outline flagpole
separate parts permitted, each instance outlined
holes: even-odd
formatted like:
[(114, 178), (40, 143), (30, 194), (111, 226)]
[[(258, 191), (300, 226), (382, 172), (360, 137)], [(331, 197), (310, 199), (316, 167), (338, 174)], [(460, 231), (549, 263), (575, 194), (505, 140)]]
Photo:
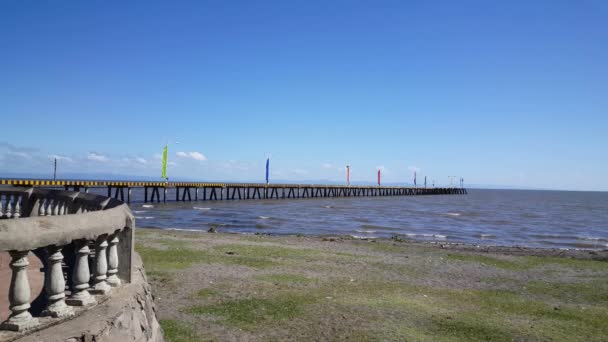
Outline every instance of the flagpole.
[(270, 158), (268, 155), (266, 162), (266, 172), (265, 177), (266, 181), (266, 185), (269, 185), (269, 162)]
[(347, 165), (346, 168), (347, 172), (346, 177), (347, 175), (347, 186), (350, 186), (350, 165)]

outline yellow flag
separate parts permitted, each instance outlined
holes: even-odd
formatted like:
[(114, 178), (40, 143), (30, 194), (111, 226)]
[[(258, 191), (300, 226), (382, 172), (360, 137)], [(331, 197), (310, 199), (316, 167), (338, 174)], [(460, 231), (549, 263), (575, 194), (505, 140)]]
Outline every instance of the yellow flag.
[(167, 163), (168, 147), (169, 146), (165, 145), (162, 156), (162, 173), (161, 177), (164, 179), (167, 179)]

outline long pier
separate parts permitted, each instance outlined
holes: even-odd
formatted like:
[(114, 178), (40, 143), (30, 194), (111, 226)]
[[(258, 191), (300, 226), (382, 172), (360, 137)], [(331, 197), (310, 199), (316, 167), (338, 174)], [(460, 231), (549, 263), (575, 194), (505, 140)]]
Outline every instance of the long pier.
[(167, 202), (169, 189), (175, 189), (175, 201), (242, 200), (265, 199), (291, 199), (314, 198), (343, 197), (407, 196), (424, 195), (460, 195), (467, 194), (466, 188), (448, 187), (424, 187), (337, 185), (291, 184), (230, 183), (177, 182), (104, 181), (90, 180), (54, 180), (32, 179), (0, 179), (0, 185), (7, 185), (29, 187), (55, 188), (62, 187), (66, 190), (89, 192), (90, 188), (107, 188), (107, 196), (129, 203), (132, 198), (132, 189), (144, 189), (144, 202)]

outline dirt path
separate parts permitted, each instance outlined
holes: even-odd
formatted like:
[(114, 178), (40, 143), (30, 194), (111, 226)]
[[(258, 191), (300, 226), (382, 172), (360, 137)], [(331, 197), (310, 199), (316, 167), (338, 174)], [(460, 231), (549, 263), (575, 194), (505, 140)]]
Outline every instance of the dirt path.
[(608, 252), (591, 252), (508, 248), (485, 248), (457, 245), (433, 245), (391, 240), (365, 241), (324, 237), (271, 236), (195, 233), (141, 229), (136, 233), (137, 249), (142, 256), (155, 294), (159, 316), (169, 341), (316, 341), (320, 340), (381, 341), (489, 341), (533, 340), (594, 341), (606, 340), (608, 328)]

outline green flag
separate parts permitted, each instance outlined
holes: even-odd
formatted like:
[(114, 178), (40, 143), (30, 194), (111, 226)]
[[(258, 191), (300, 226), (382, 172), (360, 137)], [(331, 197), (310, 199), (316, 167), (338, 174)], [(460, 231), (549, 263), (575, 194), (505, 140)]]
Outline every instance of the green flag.
[(162, 155), (162, 173), (161, 177), (164, 179), (167, 179), (167, 163), (168, 147), (169, 146), (165, 145)]

